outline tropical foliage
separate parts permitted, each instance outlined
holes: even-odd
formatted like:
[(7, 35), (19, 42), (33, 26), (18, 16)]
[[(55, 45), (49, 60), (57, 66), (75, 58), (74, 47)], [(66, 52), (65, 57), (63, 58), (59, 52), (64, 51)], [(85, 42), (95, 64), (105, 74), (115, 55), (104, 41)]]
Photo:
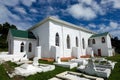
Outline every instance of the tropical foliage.
[(8, 49), (7, 38), (8, 33), (9, 29), (16, 29), (18, 28), (14, 25), (12, 25), (7, 22), (6, 23), (0, 24), (0, 51), (6, 51)]
[(115, 49), (115, 53), (116, 52), (120, 54), (120, 39), (119, 41), (118, 37), (115, 37), (111, 39), (112, 43), (112, 45)]

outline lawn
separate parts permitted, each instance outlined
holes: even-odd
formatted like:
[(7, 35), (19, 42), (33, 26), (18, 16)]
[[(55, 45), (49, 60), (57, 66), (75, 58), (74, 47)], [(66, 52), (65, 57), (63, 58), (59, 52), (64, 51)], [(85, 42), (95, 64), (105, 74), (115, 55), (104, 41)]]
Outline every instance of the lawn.
[[(70, 69), (57, 66), (56, 65), (55, 70), (47, 72), (44, 72), (33, 75), (26, 78), (24, 79), (27, 80), (47, 80), (55, 76), (55, 75), (65, 71), (76, 71), (76, 68), (70, 70)], [(53, 64), (52, 62), (40, 61), (39, 60), (40, 63)]]
[(114, 70), (112, 70), (112, 72), (109, 78), (109, 80), (116, 80), (120, 79), (120, 54), (116, 54), (118, 55), (111, 57), (106, 58), (113, 61), (116, 61), (117, 62), (115, 66)]
[[(75, 68), (71, 70), (70, 69), (57, 66), (56, 65), (55, 70), (47, 72), (37, 73), (37, 74), (26, 77), (16, 76), (14, 78), (10, 79), (7, 74), (6, 71), (6, 70), (10, 72), (15, 68), (13, 67), (19, 66), (17, 65), (16, 64), (9, 61), (1, 65), (0, 66), (0, 80), (47, 80), (55, 76), (55, 75), (65, 71), (75, 71), (76, 73), (76, 68)], [(117, 63), (115, 66), (114, 70), (112, 70), (112, 72), (108, 80), (116, 80), (120, 79), (120, 54), (116, 54), (118, 55), (111, 57), (107, 57), (107, 59), (114, 61), (118, 62)], [(40, 63), (53, 64), (52, 62), (40, 61), (39, 60)]]
[[(1, 65), (0, 66), (0, 80), (47, 80), (55, 76), (55, 75), (65, 71), (76, 71), (76, 68), (70, 70), (70, 69), (57, 66), (56, 65), (55, 70), (46, 72), (38, 73), (37, 74), (26, 77), (18, 76), (13, 77), (15, 78), (10, 79), (6, 72), (5, 73), (6, 70), (10, 72), (11, 71), (15, 68), (14, 67), (18, 66), (16, 64), (9, 61)], [(40, 61), (38, 62), (48, 64), (54, 64), (52, 62)]]

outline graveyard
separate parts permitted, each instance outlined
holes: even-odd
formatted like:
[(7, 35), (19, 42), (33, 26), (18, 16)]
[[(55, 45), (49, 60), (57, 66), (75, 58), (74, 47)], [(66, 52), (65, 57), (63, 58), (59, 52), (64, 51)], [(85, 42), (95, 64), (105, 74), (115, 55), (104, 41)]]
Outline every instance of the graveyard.
[[(72, 68), (70, 68), (70, 66), (65, 67), (67, 64), (66, 63), (73, 63), (71, 62), (75, 63), (72, 61), (77, 61), (78, 62), (78, 60), (77, 59), (71, 60), (71, 61), (63, 62), (58, 59), (58, 61), (56, 62), (49, 62), (41, 60), (36, 59), (38, 58), (34, 58), (34, 59), (29, 61), (25, 63), (17, 64), (17, 62), (6, 61), (4, 62), (1, 61), (0, 68), (0, 76), (1, 80), (34, 80), (32, 79), (37, 80), (49, 80), (47, 79), (54, 80), (64, 80), (65, 77), (71, 76), (71, 79), (72, 80), (72, 78), (76, 78), (76, 80), (80, 78), (73, 76), (73, 74), (79, 75), (81, 76), (86, 75), (91, 77), (91, 75), (93, 79), (94, 77), (94, 80), (97, 80), (97, 78), (101, 80), (106, 80), (106, 79), (110, 80), (114, 80), (119, 78), (120, 71), (119, 73), (120, 67), (119, 69), (120, 64), (119, 59), (120, 61), (120, 56), (118, 53), (116, 56), (100, 58), (94, 58), (94, 62), (93, 64), (92, 62), (93, 58), (89, 58), (91, 59), (84, 61), (84, 59), (82, 59), (79, 61), (81, 62), (76, 64), (78, 65)], [(99, 76), (99, 74), (95, 75), (96, 74), (91, 74), (87, 73), (90, 69), (86, 69), (87, 72), (83, 72), (80, 69), (84, 70), (85, 68), (85, 66), (90, 66), (89, 68), (93, 66), (97, 69), (94, 70), (99, 72), (96, 73), (100, 72), (99, 70), (103, 71), (100, 73), (104, 74), (104, 75), (104, 76)], [(100, 62), (97, 62), (98, 60), (101, 61), (105, 60), (104, 61), (108, 60), (109, 64), (108, 63), (105, 67), (100, 65), (98, 67), (98, 63)], [(115, 62), (115, 65), (113, 69), (111, 64), (111, 68), (110, 65), (109, 59), (111, 62)], [(66, 74), (68, 75), (61, 78), (61, 73), (63, 76), (66, 72), (67, 70), (67, 73), (71, 73), (72, 71), (72, 74)], [(65, 66), (56, 65), (55, 63), (58, 63), (63, 65), (63, 63), (65, 63), (66, 65), (65, 64)], [(91, 78), (84, 78), (86, 79), (82, 79), (85, 80), (91, 80)], [(16, 75), (12, 73), (15, 71), (16, 71)], [(107, 70), (107, 72), (106, 72), (101, 69)], [(105, 73), (107, 75), (105, 76)], [(81, 77), (80, 79), (82, 80)], [(70, 65), (72, 64), (68, 64)], [(56, 77), (57, 75), (57, 79)], [(88, 64), (87, 62), (88, 61)], [(92, 66), (91, 64), (92, 63)], [(104, 64), (105, 66), (105, 63)], [(80, 75), (81, 74), (83, 75)]]

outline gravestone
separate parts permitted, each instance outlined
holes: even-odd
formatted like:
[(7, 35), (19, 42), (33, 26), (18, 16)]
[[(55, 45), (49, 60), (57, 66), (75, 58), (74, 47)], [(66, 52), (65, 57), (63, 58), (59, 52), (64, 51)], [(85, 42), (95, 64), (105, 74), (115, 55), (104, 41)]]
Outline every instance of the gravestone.
[(33, 65), (36, 66), (40, 65), (39, 64), (38, 59), (39, 61), (38, 57), (34, 57), (33, 61)]
[(91, 53), (91, 57), (94, 58), (94, 53), (92, 49)]
[(60, 57), (57, 57), (57, 63), (61, 63), (61, 61)]

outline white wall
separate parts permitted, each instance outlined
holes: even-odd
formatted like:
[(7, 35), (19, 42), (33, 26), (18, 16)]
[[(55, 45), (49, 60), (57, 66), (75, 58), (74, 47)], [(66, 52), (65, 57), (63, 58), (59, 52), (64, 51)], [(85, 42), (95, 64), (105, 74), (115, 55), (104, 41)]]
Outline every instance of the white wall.
[(59, 25), (55, 23), (50, 22), (49, 33), (49, 49), (50, 53), (49, 53), (51, 57), (52, 57), (54, 53), (52, 51), (52, 46), (55, 46), (55, 36), (57, 32), (59, 35), (60, 42), (59, 47), (60, 51), (59, 49), (60, 53), (59, 55), (60, 57), (63, 56), (63, 47), (64, 49), (63, 44), (63, 40), (62, 42), (63, 38), (63, 36), (62, 38), (63, 34), (62, 31), (63, 33), (62, 28), (61, 26), (63, 25)]
[(107, 42), (108, 52), (108, 56), (113, 56), (113, 51), (111, 43), (111, 39), (110, 35), (106, 35), (108, 36), (105, 38), (107, 38)]
[[(94, 40), (95, 38), (95, 44), (92, 44), (92, 48), (93, 48), (95, 54), (98, 54), (98, 49), (101, 49), (101, 56), (108, 56), (108, 40), (106, 36), (101, 36), (101, 37), (95, 37)], [(103, 43), (102, 44), (101, 39), (103, 37), (105, 38), (105, 43)], [(91, 39), (91, 41), (92, 41), (92, 40)], [(92, 38), (92, 39), (93, 39), (93, 38)]]
[(47, 23), (42, 24), (39, 26), (33, 29), (32, 31), (36, 37), (37, 39), (39, 36), (39, 45), (37, 46), (41, 46), (41, 57), (50, 57), (49, 50), (49, 22), (45, 22)]
[(107, 46), (108, 48), (112, 48), (111, 41), (111, 39), (110, 35), (107, 35), (106, 40), (107, 38)]
[[(88, 46), (88, 39), (92, 34), (85, 32), (79, 30), (63, 24), (57, 23), (53, 21), (50, 21), (50, 30), (49, 28), (50, 32), (49, 30), (50, 34), (49, 32), (50, 38), (49, 36), (50, 45), (49, 46), (51, 51), (51, 46), (55, 46), (55, 37), (57, 32), (59, 34), (60, 42), (60, 47), (59, 45), (60, 49), (60, 56), (63, 57), (71, 57), (72, 53), (72, 48), (75, 47), (76, 47), (76, 37), (78, 37), (78, 48), (80, 52), (79, 54), (81, 55), (85, 55), (86, 53), (86, 49)], [(68, 34), (70, 38), (70, 49), (67, 49), (67, 47), (66, 40)], [(82, 38), (84, 38), (85, 42), (85, 49), (82, 49)], [(51, 53), (50, 53), (51, 55), (53, 54)]]
[(7, 54), (13, 54), (13, 46), (14, 42), (13, 44), (13, 38), (10, 31), (9, 30), (7, 38), (8, 44), (8, 51), (9, 53)]
[[(81, 31), (80, 33), (81, 35), (81, 46), (80, 47), (82, 51), (82, 55), (86, 55), (86, 50), (88, 47), (88, 40), (92, 35), (92, 34)], [(85, 44), (85, 49), (83, 49), (82, 39), (84, 38)]]
[[(13, 42), (14, 40), (13, 44), (14, 42), (13, 47), (13, 54), (27, 54), (28, 59), (29, 58), (34, 57), (35, 53), (36, 41), (37, 40), (27, 39), (14, 38)], [(23, 42), (24, 44), (24, 52), (20, 52), (21, 43)], [(32, 45), (32, 52), (28, 52), (29, 44), (30, 42)]]
[[(79, 30), (74, 29), (69, 27), (69, 26), (64, 25), (63, 28), (63, 33), (64, 37), (63, 35), (64, 47), (64, 57), (70, 57), (72, 54), (72, 48), (75, 47), (76, 47), (76, 40), (75, 40), (77, 36), (78, 38), (78, 46), (80, 46), (80, 42), (79, 39), (80, 41)], [(67, 48), (67, 38), (68, 34), (70, 38), (70, 49)]]

